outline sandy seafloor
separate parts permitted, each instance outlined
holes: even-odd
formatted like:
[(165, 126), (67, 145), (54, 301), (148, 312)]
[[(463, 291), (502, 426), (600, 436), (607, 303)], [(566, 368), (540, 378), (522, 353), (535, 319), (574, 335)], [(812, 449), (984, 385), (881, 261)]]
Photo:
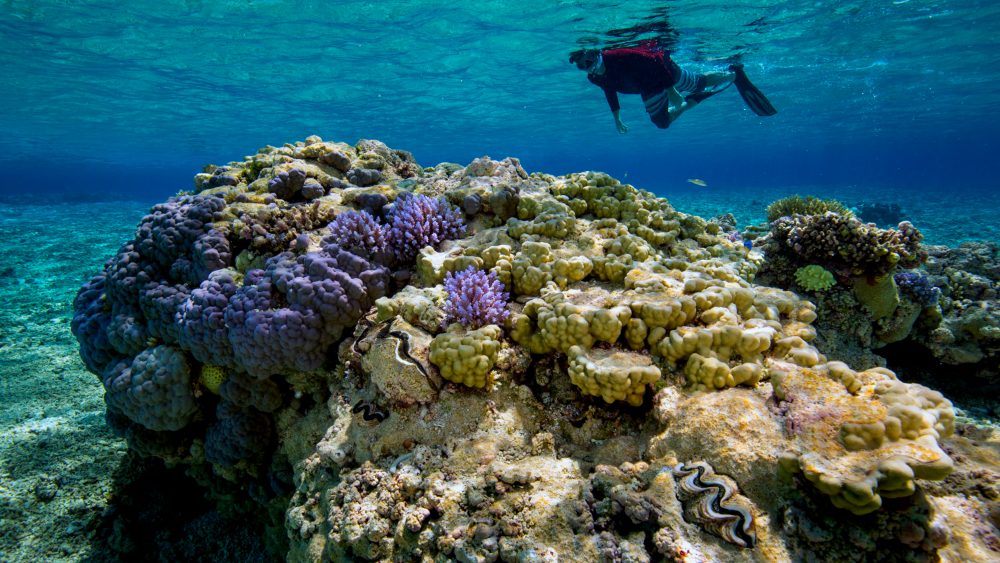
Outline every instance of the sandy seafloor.
[[(95, 537), (108, 535), (101, 527), (114, 503), (114, 476), (128, 452), (123, 441), (113, 436), (104, 423), (103, 391), (96, 377), (84, 370), (69, 326), (75, 292), (132, 233), (152, 202), (122, 202), (15, 205), (0, 203), (0, 302), (0, 435), (0, 563), (19, 561), (103, 561), (110, 556)], [(1000, 213), (1000, 194), (878, 188), (849, 187), (836, 191), (801, 188), (726, 190), (691, 185), (662, 192), (678, 210), (708, 218), (728, 211), (735, 215), (740, 227), (765, 220), (764, 206), (776, 198), (795, 193), (837, 197), (849, 205), (864, 201), (900, 204), (911, 221), (925, 233), (926, 243), (955, 245), (961, 241), (979, 239), (1000, 240), (1000, 231), (994, 218)], [(994, 424), (995, 408), (956, 404), (981, 424)]]

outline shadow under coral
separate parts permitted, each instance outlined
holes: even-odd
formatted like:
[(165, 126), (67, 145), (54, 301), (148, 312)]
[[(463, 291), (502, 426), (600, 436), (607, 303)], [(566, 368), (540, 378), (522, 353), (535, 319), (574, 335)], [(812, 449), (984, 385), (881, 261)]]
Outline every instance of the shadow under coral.
[(92, 551), (86, 561), (167, 561), (256, 562), (279, 561), (280, 557), (268, 552), (265, 546), (266, 527), (258, 509), (253, 513), (249, 504), (238, 502), (227, 503), (210, 500), (207, 490), (199, 485), (190, 468), (168, 467), (157, 458), (143, 458), (130, 453), (115, 470), (114, 487), (106, 510), (101, 517), (92, 540)]

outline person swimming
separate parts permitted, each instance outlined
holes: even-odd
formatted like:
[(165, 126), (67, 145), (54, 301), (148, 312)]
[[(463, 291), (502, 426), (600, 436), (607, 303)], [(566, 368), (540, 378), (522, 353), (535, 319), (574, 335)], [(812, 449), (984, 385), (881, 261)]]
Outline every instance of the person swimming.
[(640, 94), (651, 121), (659, 128), (667, 128), (684, 113), (704, 100), (734, 84), (747, 104), (757, 115), (770, 116), (777, 112), (764, 95), (749, 82), (741, 65), (731, 65), (729, 71), (700, 74), (681, 68), (655, 41), (647, 41), (636, 46), (603, 50), (593, 49), (577, 50), (570, 54), (569, 61), (588, 74), (588, 80), (602, 89), (612, 112), (617, 130), (625, 134), (629, 127), (621, 120), (618, 94)]

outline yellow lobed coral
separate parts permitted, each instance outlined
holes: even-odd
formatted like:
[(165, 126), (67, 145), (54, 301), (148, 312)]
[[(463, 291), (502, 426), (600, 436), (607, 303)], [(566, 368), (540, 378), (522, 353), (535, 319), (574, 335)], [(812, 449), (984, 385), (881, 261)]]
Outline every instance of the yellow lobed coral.
[(587, 350), (580, 346), (573, 346), (567, 351), (570, 381), (586, 394), (600, 397), (606, 402), (625, 401), (634, 406), (638, 406), (642, 404), (646, 386), (659, 380), (661, 373), (648, 356), (632, 352), (600, 349), (594, 350)]
[(597, 288), (590, 288), (585, 291), (570, 291), (566, 292), (548, 291), (539, 298), (530, 300), (521, 312), (512, 314), (508, 319), (511, 338), (533, 353), (539, 354), (555, 352), (566, 352), (574, 345), (589, 348), (597, 341), (615, 344), (632, 314), (627, 306), (616, 304), (607, 292)]
[(769, 367), (775, 394), (787, 408), (785, 425), (792, 440), (792, 447), (781, 459), (782, 469), (791, 472), (800, 472), (822, 492), (830, 496), (834, 505), (860, 515), (879, 509), (883, 497), (907, 496), (915, 491), (914, 479), (942, 479), (952, 471), (953, 463), (937, 441), (953, 433), (954, 415), (951, 403), (939, 393), (918, 385), (900, 382), (891, 371), (880, 367), (857, 373), (839, 361), (805, 368), (790, 363), (774, 361)]
[(522, 196), (518, 202), (517, 218), (510, 218), (507, 223), (508, 235), (518, 240), (527, 235), (540, 236), (555, 239), (564, 239), (575, 233), (576, 222), (575, 215), (569, 206), (559, 201), (554, 197), (546, 193), (537, 193)]
[(448, 332), (437, 335), (431, 342), (429, 358), (430, 362), (439, 368), (441, 376), (445, 379), (471, 387), (484, 388), (492, 384), (491, 371), (495, 363), (503, 332), (497, 325), (488, 325), (474, 331), (465, 331), (458, 325), (452, 325)]
[(540, 242), (528, 241), (523, 244), (520, 250), (511, 262), (511, 279), (514, 293), (520, 295), (537, 295), (541, 289), (547, 283), (553, 279), (552, 271), (554, 259), (551, 250), (551, 244)]
[(689, 356), (684, 372), (690, 386), (696, 390), (719, 390), (740, 385), (754, 386), (761, 380), (765, 372), (763, 366), (757, 363), (743, 363), (731, 368), (728, 363), (711, 357), (706, 357), (695, 353)]
[(419, 251), (416, 261), (416, 270), (417, 278), (422, 285), (429, 286), (441, 283), (447, 273), (461, 271), (471, 266), (476, 269), (483, 269), (484, 259), (474, 254), (476, 250), (465, 250), (458, 248), (447, 251), (437, 251), (430, 247), (425, 247)]
[(375, 322), (380, 323), (393, 317), (399, 316), (412, 325), (418, 326), (430, 332), (437, 332), (445, 321), (446, 315), (443, 309), (443, 305), (447, 298), (447, 294), (441, 286), (422, 288), (408, 286), (391, 297), (383, 297), (376, 300), (375, 304), (377, 312)]

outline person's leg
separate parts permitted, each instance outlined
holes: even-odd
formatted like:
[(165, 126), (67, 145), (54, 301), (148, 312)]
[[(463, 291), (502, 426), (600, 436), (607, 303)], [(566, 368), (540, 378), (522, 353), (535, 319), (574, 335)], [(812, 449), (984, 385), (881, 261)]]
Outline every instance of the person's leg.
[(664, 129), (669, 127), (671, 120), (669, 111), (670, 103), (669, 91), (675, 89), (671, 88), (663, 91), (642, 93), (641, 96), (650, 119), (658, 128)]
[(669, 105), (675, 108), (679, 108), (683, 104), (685, 100), (675, 87), (671, 87), (666, 89), (666, 93), (670, 103)]
[(711, 72), (703, 75), (703, 88), (710, 89), (716, 86), (731, 82), (735, 79), (735, 74), (731, 72)]

